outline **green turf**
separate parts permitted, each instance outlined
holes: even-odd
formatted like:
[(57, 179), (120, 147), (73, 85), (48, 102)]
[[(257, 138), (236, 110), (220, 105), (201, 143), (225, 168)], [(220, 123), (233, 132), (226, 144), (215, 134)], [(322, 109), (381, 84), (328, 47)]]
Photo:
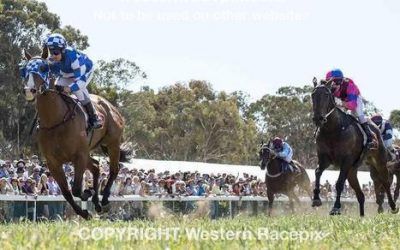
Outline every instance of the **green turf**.
[[(385, 214), (367, 217), (362, 219), (355, 216), (338, 216), (334, 217), (311, 214), (307, 215), (283, 216), (272, 217), (260, 216), (256, 217), (240, 216), (233, 219), (222, 219), (214, 221), (207, 219), (197, 219), (186, 217), (172, 217), (150, 221), (114, 222), (98, 220), (43, 223), (17, 223), (0, 225), (0, 249), (133, 249), (287, 249), (398, 249), (400, 245), (400, 221), (398, 215)], [(185, 230), (203, 230), (204, 239), (197, 239)], [(148, 239), (134, 239), (141, 234), (135, 234), (135, 230), (147, 230)], [(300, 240), (296, 232), (302, 233), (304, 237), (314, 232), (313, 239)], [(227, 235), (231, 231), (238, 234), (237, 239), (227, 239), (234, 236)], [(121, 234), (110, 235), (118, 230), (132, 230)], [(153, 230), (164, 230), (161, 236), (155, 235)], [(281, 232), (292, 232), (293, 240), (287, 239), (288, 234)], [(172, 231), (176, 230), (178, 236), (175, 240)], [(166, 229), (170, 230), (170, 238), (167, 239)], [(277, 239), (277, 233), (281, 233), (281, 239)], [(207, 239), (207, 232), (211, 234)], [(259, 235), (259, 231), (265, 233)]]

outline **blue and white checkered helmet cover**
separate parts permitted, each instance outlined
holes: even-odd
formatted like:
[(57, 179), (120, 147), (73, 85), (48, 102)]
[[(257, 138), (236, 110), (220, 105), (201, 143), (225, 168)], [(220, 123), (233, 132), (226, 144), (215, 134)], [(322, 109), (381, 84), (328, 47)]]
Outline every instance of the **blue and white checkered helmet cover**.
[(25, 67), (25, 76), (23, 77), (27, 78), (29, 75), (31, 73), (39, 75), (43, 80), (47, 83), (49, 79), (49, 66), (45, 59), (39, 58), (31, 58), (33, 59), (29, 60)]
[(66, 40), (63, 35), (56, 33), (52, 34), (46, 39), (46, 45), (51, 49), (57, 48), (62, 49), (66, 48), (67, 47), (67, 43)]

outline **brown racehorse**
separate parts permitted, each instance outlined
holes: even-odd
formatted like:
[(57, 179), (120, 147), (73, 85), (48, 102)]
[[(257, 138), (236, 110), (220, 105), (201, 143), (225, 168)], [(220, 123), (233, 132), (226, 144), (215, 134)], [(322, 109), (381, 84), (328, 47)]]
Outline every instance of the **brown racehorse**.
[(259, 152), (260, 164), (261, 169), (264, 170), (266, 167), (266, 177), (265, 181), (267, 186), (267, 194), (269, 203), (269, 214), (271, 214), (274, 199), (274, 195), (279, 193), (288, 196), (291, 210), (294, 212), (294, 206), (293, 201), (300, 202), (299, 198), (297, 196), (294, 191), (295, 187), (297, 186), (307, 193), (311, 199), (310, 180), (307, 174), (305, 169), (299, 163), (294, 161), (297, 167), (302, 172), (298, 173), (289, 172), (291, 173), (283, 173), (281, 167), (282, 160), (274, 156), (273, 151), (272, 152), (270, 143), (268, 144), (262, 144)]
[[(372, 125), (370, 126), (377, 140), (378, 144), (376, 149), (366, 151), (364, 147), (364, 137), (354, 118), (346, 114), (337, 107), (331, 89), (331, 82), (322, 81), (319, 85), (314, 77), (314, 89), (312, 93), (313, 111), (313, 120), (319, 129), (316, 139), (318, 160), (318, 167), (315, 172), (316, 179), (312, 206), (321, 206), (322, 202), (319, 196), (320, 190), (320, 178), (323, 171), (331, 165), (338, 167), (340, 172), (336, 187), (337, 196), (333, 207), (330, 213), (331, 215), (340, 214), (341, 205), (340, 198), (346, 178), (356, 194), (360, 210), (360, 216), (364, 216), (364, 207), (365, 197), (360, 187), (357, 176), (358, 167), (365, 158), (366, 162), (370, 169), (370, 175), (374, 183), (375, 188), (381, 185), (388, 198), (388, 201), (393, 213), (397, 213), (398, 210), (390, 192), (389, 173), (386, 166), (387, 162), (387, 154), (378, 128)], [(383, 202), (377, 198), (376, 203)]]
[[(119, 171), (119, 161), (127, 158), (131, 152), (128, 148), (120, 149), (124, 124), (124, 119), (115, 107), (102, 97), (91, 95), (90, 97), (94, 103), (98, 113), (103, 119), (103, 127), (94, 131), (91, 140), (86, 132), (87, 126), (84, 113), (78, 104), (69, 96), (49, 88), (48, 82), (45, 76), (49, 74), (49, 68), (47, 63), (48, 51), (44, 49), (40, 57), (32, 57), (25, 51), (25, 56), (28, 62), (24, 69), (29, 70), (26, 74), (29, 78), (25, 86), (25, 96), (28, 101), (36, 100), (36, 107), (40, 121), (40, 128), (37, 135), (40, 150), (46, 159), (50, 171), (59, 185), (63, 195), (68, 202), (72, 206), (76, 213), (86, 219), (92, 217), (84, 206), (80, 207), (73, 199), (73, 195), (85, 201), (91, 196), (82, 193), (82, 180), (84, 171), (88, 169), (92, 172), (94, 193), (92, 199), (97, 212), (101, 212), (102, 208), (99, 203), (98, 190), (99, 169), (94, 159), (90, 158), (90, 151), (100, 145), (103, 150), (108, 154), (110, 161), (110, 175), (104, 190), (102, 201), (102, 207), (109, 204), (110, 189)], [(75, 177), (71, 193), (68, 189), (67, 180), (61, 164), (66, 162), (72, 162), (75, 169)], [(40, 67), (32, 67), (32, 65), (40, 65)]]
[[(400, 151), (400, 147), (396, 145), (392, 145), (395, 151), (395, 159), (393, 159), (387, 163), (387, 167), (389, 171), (389, 180), (392, 185), (394, 177), (395, 175), (396, 177), (396, 184), (393, 198), (395, 202), (396, 202), (399, 196), (400, 190), (400, 160), (398, 159), (398, 155)], [(382, 205), (384, 201), (385, 193), (382, 185), (378, 186), (380, 187), (374, 187), (376, 198), (377, 196), (377, 202), (379, 206), (378, 209), (379, 212), (383, 212), (383, 207)], [(388, 157), (391, 158), (389, 151), (387, 151)]]

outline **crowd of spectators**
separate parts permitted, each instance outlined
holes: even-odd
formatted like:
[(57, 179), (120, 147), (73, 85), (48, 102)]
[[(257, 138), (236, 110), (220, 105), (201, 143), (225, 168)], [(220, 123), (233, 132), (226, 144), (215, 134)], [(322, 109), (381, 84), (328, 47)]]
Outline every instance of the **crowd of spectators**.
[[(153, 169), (146, 170), (134, 168), (130, 169), (125, 166), (121, 165), (119, 174), (111, 188), (111, 196), (123, 195), (160, 196), (207, 196), (230, 195), (243, 196), (247, 195), (260, 196), (266, 196), (266, 183), (255, 176), (244, 173), (240, 175), (235, 175), (224, 173), (201, 173), (197, 171), (189, 171), (172, 173), (168, 171), (157, 172)], [(45, 161), (40, 161), (36, 154), (31, 157), (13, 161), (0, 161), (0, 194), (29, 195), (61, 195), (61, 190), (48, 169)], [(48, 218), (53, 218), (61, 214), (64, 208), (58, 202), (47, 202), (38, 208), (38, 213)], [(108, 163), (104, 161), (100, 165), (99, 192), (101, 195), (108, 179), (109, 167)], [(327, 181), (321, 187), (321, 197), (332, 201), (335, 197), (335, 187)], [(87, 170), (83, 177), (83, 190), (93, 190), (93, 175)], [(74, 180), (74, 167), (70, 164), (63, 164), (70, 190)], [(27, 212), (17, 210), (23, 210), (24, 206), (23, 202), (13, 202), (14, 212), (10, 213), (15, 217), (22, 216)], [(143, 209), (143, 202), (130, 202), (127, 209), (131, 215)], [(374, 198), (374, 186), (370, 183), (362, 187), (366, 198)], [(354, 197), (354, 191), (346, 183), (342, 197)], [(193, 202), (185, 202), (183, 210), (188, 211), (193, 210)], [(0, 214), (5, 213), (5, 203), (0, 201)], [(218, 213), (216, 205), (211, 205), (211, 214)], [(306, 196), (305, 193), (298, 193), (299, 196)]]

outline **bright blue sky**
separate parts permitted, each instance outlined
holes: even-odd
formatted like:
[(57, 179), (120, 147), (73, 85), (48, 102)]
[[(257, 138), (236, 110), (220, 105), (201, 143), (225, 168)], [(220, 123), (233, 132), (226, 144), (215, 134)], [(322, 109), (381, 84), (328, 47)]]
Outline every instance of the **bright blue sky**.
[(330, 68), (339, 67), (358, 84), (364, 97), (370, 100), (387, 115), (391, 110), (400, 108), (400, 81), (398, 75), (400, 64), (400, 1), (396, 0), (214, 0), (73, 0), (67, 1), (45, 0), (50, 10), (61, 17), (62, 25), (68, 24), (80, 29), (83, 33), (89, 36), (90, 47), (87, 52), (91, 58), (108, 60), (121, 57), (134, 61), (149, 75), (145, 83), (154, 89), (180, 81), (186, 82), (192, 79), (208, 80), (216, 90), (234, 91), (242, 90), (250, 94), (253, 100), (267, 93), (274, 93), (279, 86), (311, 84), (312, 76), (323, 77)]

